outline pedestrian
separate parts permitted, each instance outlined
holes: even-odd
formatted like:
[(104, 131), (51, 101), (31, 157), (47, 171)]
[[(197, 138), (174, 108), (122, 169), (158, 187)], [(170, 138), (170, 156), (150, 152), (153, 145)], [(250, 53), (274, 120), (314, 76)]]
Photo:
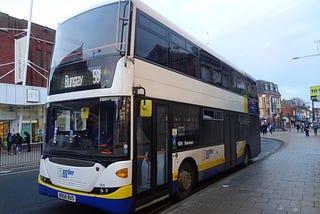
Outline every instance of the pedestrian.
[(44, 141), (43, 140), (42, 135), (43, 137), (43, 131), (40, 127), (38, 130), (38, 137), (40, 142)]
[(13, 143), (14, 142), (16, 146), (16, 153), (21, 154), (22, 147), (22, 143), (23, 139), (19, 133), (15, 133), (14, 135), (14, 139)]
[(7, 151), (9, 155), (12, 146), (13, 138), (12, 133), (8, 132), (6, 140), (7, 140)]
[(314, 135), (317, 135), (318, 124), (315, 122), (313, 123)]
[(12, 140), (11, 146), (12, 144), (11, 148), (12, 146), (11, 151), (12, 149), (12, 154), (14, 154), (15, 155), (17, 151), (17, 141), (16, 132), (12, 132), (11, 137), (11, 142)]
[(269, 129), (269, 131), (272, 136), (273, 129), (273, 126), (270, 122)]
[(265, 135), (267, 134), (267, 125), (265, 122), (262, 126), (262, 130), (264, 136)]
[(310, 128), (308, 123), (306, 123), (304, 127), (305, 135), (308, 136), (309, 136), (309, 130)]
[(31, 151), (30, 142), (31, 138), (30, 134), (26, 131), (24, 131), (25, 138), (24, 139), (27, 144), (27, 152), (30, 152)]
[(298, 123), (296, 126), (297, 132), (299, 132), (300, 126)]

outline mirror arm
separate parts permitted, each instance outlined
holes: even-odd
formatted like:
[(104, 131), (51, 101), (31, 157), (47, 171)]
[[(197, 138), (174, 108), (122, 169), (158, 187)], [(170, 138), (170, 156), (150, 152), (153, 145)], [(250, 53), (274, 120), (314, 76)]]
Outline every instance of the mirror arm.
[(142, 95), (140, 94), (139, 94), (139, 90), (143, 90), (143, 95), (142, 93), (143, 97), (144, 103), (145, 104), (146, 91), (145, 88), (139, 85), (140, 86), (134, 86), (133, 89), (133, 94), (136, 95)]

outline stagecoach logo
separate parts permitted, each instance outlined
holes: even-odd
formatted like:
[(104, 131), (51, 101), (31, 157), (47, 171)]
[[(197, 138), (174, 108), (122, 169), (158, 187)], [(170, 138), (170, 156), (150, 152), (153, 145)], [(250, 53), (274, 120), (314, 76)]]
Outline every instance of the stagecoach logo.
[(65, 75), (65, 88), (71, 88), (81, 86), (83, 82), (83, 76), (76, 76), (70, 77), (67, 75)]
[(59, 177), (63, 178), (68, 179), (68, 176), (70, 176), (74, 175), (74, 171), (70, 169), (66, 169), (58, 168), (58, 177)]
[(214, 150), (212, 149), (210, 149), (206, 151), (206, 159), (209, 159), (210, 157), (214, 152)]

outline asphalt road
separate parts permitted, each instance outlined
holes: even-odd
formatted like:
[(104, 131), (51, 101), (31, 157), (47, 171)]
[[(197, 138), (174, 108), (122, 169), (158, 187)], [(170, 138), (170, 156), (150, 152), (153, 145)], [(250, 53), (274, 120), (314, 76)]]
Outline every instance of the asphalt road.
[(21, 171), (19, 170), (10, 172), (6, 171), (2, 171), (0, 175), (0, 213), (7, 214), (5, 213), (16, 214), (56, 214), (85, 213), (103, 213), (100, 211), (89, 207), (58, 200), (54, 198), (43, 196), (38, 193), (37, 184), (38, 169), (29, 169)]

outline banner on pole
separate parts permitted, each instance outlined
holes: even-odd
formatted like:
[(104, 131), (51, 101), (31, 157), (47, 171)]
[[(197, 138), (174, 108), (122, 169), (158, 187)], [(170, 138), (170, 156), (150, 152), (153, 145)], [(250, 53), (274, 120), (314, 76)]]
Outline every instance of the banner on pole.
[(24, 72), (26, 72), (26, 65), (27, 65), (25, 61), (26, 47), (27, 40), (27, 36), (25, 36), (18, 39), (15, 39), (15, 83), (23, 82)]

